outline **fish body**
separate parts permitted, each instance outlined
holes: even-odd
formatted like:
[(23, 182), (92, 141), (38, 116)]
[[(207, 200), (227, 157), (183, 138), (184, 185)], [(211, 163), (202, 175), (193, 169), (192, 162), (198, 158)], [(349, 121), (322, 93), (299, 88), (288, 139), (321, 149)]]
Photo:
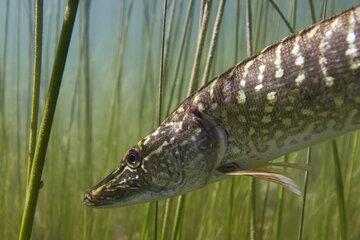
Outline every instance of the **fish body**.
[(129, 205), (179, 195), (231, 175), (250, 175), (277, 182), (294, 189), (291, 181), (276, 174), (256, 171), (272, 160), (283, 155), (359, 128), (360, 124), (360, 7), (354, 7), (288, 37), (235, 66), (217, 77), (188, 98), (152, 133), (144, 138), (126, 154), (119, 167), (86, 194), (85, 201), (87, 205), (105, 207)]

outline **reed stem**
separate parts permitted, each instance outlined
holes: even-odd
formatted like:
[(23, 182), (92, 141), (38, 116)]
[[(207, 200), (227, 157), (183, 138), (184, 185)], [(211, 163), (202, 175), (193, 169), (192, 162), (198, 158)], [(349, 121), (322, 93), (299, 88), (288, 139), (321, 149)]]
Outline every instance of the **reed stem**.
[(36, 137), (38, 121), (39, 102), (40, 86), (41, 73), (42, 55), (42, 42), (43, 20), (43, 0), (36, 0), (35, 11), (35, 38), (34, 40), (35, 44), (34, 51), (34, 70), (33, 79), (32, 98), (31, 113), (30, 128), (29, 139), (28, 162), (27, 183), (29, 183), (34, 155), (36, 143)]
[[(90, 8), (91, 0), (83, 0), (83, 11), (81, 40), (81, 47), (80, 45), (82, 60), (83, 60), (82, 64), (83, 68), (82, 71), (84, 79), (83, 80), (83, 101), (81, 101), (84, 113), (83, 142), (83, 148), (84, 152), (83, 159), (85, 166), (87, 166), (87, 170), (84, 175), (85, 179), (92, 181), (92, 175), (93, 171), (92, 166), (92, 151), (93, 147), (92, 138), (93, 133), (92, 126), (91, 99), (91, 80), (90, 76), (89, 51), (89, 20)], [(86, 240), (89, 238), (92, 227), (93, 220), (91, 216), (91, 212), (90, 209), (86, 208), (83, 213), (83, 234), (82, 238)]]
[(340, 159), (338, 150), (337, 145), (335, 140), (331, 140), (332, 147), (334, 168), (335, 178), (335, 183), (338, 206), (339, 221), (340, 227), (340, 236), (342, 240), (344, 240), (348, 239), (347, 236), (347, 230), (346, 213), (345, 200), (344, 193), (344, 189), (340, 164)]
[(206, 62), (205, 67), (204, 73), (201, 85), (203, 85), (208, 81), (211, 65), (212, 67), (212, 61), (214, 56), (214, 52), (215, 50), (218, 37), (220, 29), (222, 19), (226, 0), (220, 0), (218, 8), (218, 10), (215, 22), (210, 45)]
[(291, 33), (295, 33), (295, 31), (289, 22), (286, 18), (284, 14), (282, 12), (278, 6), (273, 0), (269, 0), (271, 4), (272, 4), (274, 8), (278, 13), (284, 22)]
[(22, 220), (19, 238), (21, 240), (30, 239), (34, 217), (40, 187), (41, 177), (45, 160), (45, 157), (49, 140), (59, 92), (60, 88), (70, 42), (78, 5), (79, 1), (77, 0), (68, 0), (64, 15), (64, 19), (56, 54), (48, 92), (45, 102), (44, 112), (40, 126), (39, 133), (35, 150), (30, 180), (27, 190), (24, 210)]
[(188, 94), (186, 95), (190, 96), (195, 90), (195, 88), (197, 84), (200, 65), (203, 48), (204, 43), (207, 29), (211, 7), (212, 1), (208, 0), (204, 0), (204, 4), (205, 3), (203, 12), (201, 16), (200, 27), (200, 29), (198, 37), (197, 44), (194, 61), (188, 90)]
[[(309, 170), (305, 171), (304, 182), (304, 193), (302, 201), (301, 213), (299, 226), (298, 235), (297, 239), (300, 240), (304, 239), (303, 238), (304, 221), (305, 217), (305, 212), (307, 196), (308, 189), (309, 175)], [(312, 149), (310, 146), (307, 150), (307, 155), (306, 162), (307, 166), (310, 166), (311, 160), (311, 155)]]

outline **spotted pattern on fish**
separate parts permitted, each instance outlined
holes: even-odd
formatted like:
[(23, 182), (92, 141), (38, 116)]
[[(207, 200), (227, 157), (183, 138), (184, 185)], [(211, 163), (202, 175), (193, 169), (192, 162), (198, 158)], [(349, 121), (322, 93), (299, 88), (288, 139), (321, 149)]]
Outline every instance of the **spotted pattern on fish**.
[[(360, 63), (359, 56), (360, 43), (359, 6), (342, 14), (331, 18), (291, 36), (268, 48), (260, 54), (242, 62), (219, 76), (181, 104), (187, 107), (197, 107), (193, 99), (200, 95), (202, 96), (203, 111), (215, 119), (217, 123), (225, 129), (231, 139), (224, 162), (235, 161), (242, 161), (244, 165), (258, 164), (288, 152), (293, 151), (351, 130), (358, 128), (360, 104), (354, 99), (360, 95), (360, 84), (359, 73)], [(177, 121), (182, 118), (182, 114), (176, 111), (165, 122)], [(211, 85), (211, 98), (206, 97)], [(209, 106), (214, 104), (218, 106), (215, 110)], [(233, 148), (237, 150), (234, 154)]]
[[(347, 132), (360, 128), (360, 7), (354, 7), (287, 37), (221, 74), (182, 102), (176, 110), (153, 132), (140, 141), (126, 155), (118, 168), (88, 192), (84, 201), (90, 206), (100, 206), (117, 204), (121, 206), (179, 195), (225, 177), (224, 173), (236, 170), (252, 170), (266, 165), (271, 160), (282, 155), (340, 135)], [(253, 172), (254, 176), (261, 176), (278, 182), (279, 176), (265, 173)], [(285, 178), (280, 178), (286, 185), (292, 187), (292, 183)], [(252, 175), (248, 171), (241, 175)]]

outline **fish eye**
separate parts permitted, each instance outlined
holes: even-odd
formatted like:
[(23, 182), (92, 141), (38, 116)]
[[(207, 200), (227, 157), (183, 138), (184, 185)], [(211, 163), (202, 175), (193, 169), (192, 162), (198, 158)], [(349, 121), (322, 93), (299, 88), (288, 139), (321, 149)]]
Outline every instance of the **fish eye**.
[(142, 161), (140, 154), (137, 149), (133, 148), (134, 149), (131, 149), (127, 155), (125, 160), (128, 167), (129, 165), (129, 167), (134, 169), (138, 167), (139, 167)]

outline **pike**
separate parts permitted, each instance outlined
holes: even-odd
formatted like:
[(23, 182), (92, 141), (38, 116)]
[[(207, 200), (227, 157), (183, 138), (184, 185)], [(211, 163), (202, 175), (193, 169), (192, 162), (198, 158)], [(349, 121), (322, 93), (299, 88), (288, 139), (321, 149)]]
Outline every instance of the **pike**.
[(360, 128), (360, 5), (338, 14), (288, 37), (238, 64), (220, 75), (182, 102), (178, 108), (152, 133), (141, 140), (126, 153), (119, 167), (85, 194), (84, 204), (94, 207), (110, 207), (131, 205), (180, 195), (232, 175), (241, 175), (250, 176), (277, 183), (300, 196), (301, 192), (293, 180), (279, 173), (268, 170), (270, 166), (288, 166), (296, 168), (307, 168), (300, 165), (284, 163), (270, 163), (277, 157)]

